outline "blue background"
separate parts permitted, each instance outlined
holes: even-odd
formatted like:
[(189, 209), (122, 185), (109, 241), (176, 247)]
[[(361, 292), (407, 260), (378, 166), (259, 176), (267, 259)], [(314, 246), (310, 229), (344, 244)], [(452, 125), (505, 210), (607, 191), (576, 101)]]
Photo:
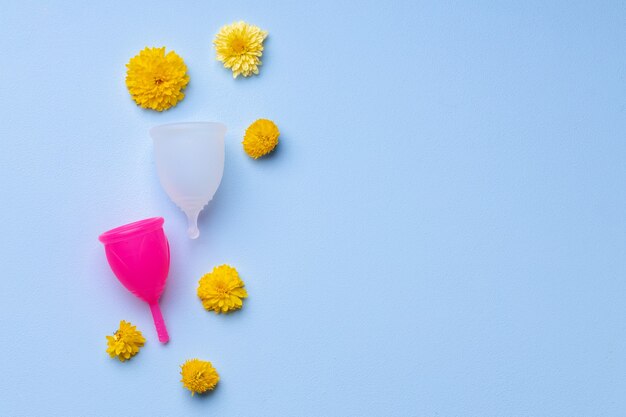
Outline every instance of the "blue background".
[[(110, 1), (89, 5), (84, 2), (4, 2), (0, 16), (0, 107), (1, 267), (0, 416), (626, 416), (626, 6), (623, 1), (429, 2), (327, 2)], [(162, 122), (218, 120), (228, 125), (225, 177), (215, 199), (201, 216), (199, 241), (187, 239), (184, 214), (169, 200), (158, 184), (148, 129)], [(173, 252), (169, 281), (161, 303), (172, 341), (164, 347), (157, 342), (148, 307), (122, 288), (110, 271), (97, 236), (109, 228), (153, 215), (163, 216)], [(165, 46), (178, 52), (187, 63), (191, 80), (183, 102), (164, 114), (142, 110), (131, 101), (124, 83), (126, 61), (145, 46)], [(236, 80), (215, 60), (211, 42), (221, 25), (243, 19), (269, 31), (260, 77)], [(250, 294), (242, 311), (224, 317), (205, 312), (195, 294), (199, 276), (224, 262), (238, 267)], [(254, 162), (243, 153), (240, 142), (247, 125), (259, 117), (274, 119), (281, 129), (280, 146), (272, 157)], [(204, 398), (191, 397), (179, 382), (179, 364), (192, 356), (211, 360), (223, 377), (216, 392)], [(113, 332), (122, 318), (142, 329), (148, 341), (138, 356), (124, 364), (107, 357), (105, 335)]]

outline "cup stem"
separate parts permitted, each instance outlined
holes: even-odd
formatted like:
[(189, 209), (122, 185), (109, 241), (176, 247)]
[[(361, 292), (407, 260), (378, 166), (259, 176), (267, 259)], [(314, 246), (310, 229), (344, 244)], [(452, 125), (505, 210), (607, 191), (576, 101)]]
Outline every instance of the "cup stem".
[(186, 211), (188, 222), (188, 227), (187, 231), (189, 238), (194, 239), (198, 238), (200, 234), (197, 223), (199, 215), (201, 209), (199, 210), (190, 210)]
[(169, 336), (165, 324), (158, 302), (154, 302), (149, 304), (155, 326), (157, 331), (158, 339), (161, 343), (167, 343), (169, 340)]

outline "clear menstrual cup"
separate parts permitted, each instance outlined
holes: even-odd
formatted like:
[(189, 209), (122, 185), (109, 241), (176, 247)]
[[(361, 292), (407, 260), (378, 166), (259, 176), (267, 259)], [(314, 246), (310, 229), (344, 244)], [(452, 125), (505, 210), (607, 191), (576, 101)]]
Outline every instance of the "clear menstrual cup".
[(168, 195), (185, 213), (188, 219), (188, 236), (193, 239), (199, 236), (197, 222), (199, 214), (204, 207), (213, 197), (218, 188), (222, 178), (224, 166), (224, 139), (226, 131), (226, 126), (220, 123), (210, 122), (198, 122), (196, 123), (178, 123), (156, 126), (150, 130), (150, 134), (154, 141), (155, 157), (160, 183)]
[(162, 228), (165, 219), (156, 217), (124, 225), (108, 231), (99, 236), (99, 240), (104, 244), (107, 259), (111, 268), (118, 279), (129, 291), (149, 304), (160, 343), (166, 343), (169, 338), (158, 302), (164, 288), (170, 265), (170, 255), (169, 244)]

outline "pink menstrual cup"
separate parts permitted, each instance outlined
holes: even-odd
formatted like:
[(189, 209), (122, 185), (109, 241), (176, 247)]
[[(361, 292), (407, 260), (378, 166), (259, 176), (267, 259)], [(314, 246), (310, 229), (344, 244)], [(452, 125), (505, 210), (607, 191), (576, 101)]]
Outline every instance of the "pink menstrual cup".
[(159, 341), (165, 343), (169, 341), (169, 337), (158, 302), (163, 290), (169, 270), (170, 260), (169, 244), (162, 228), (165, 219), (156, 217), (131, 223), (108, 231), (99, 236), (99, 240), (104, 244), (107, 259), (111, 268), (118, 279), (129, 291), (149, 304), (157, 332)]

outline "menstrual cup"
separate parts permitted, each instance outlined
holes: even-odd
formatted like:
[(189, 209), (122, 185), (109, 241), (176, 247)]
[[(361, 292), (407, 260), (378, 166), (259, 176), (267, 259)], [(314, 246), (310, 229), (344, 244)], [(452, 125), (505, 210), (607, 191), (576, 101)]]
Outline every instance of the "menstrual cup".
[(184, 211), (188, 220), (188, 235), (192, 240), (200, 235), (197, 224), (199, 214), (213, 197), (218, 188), (222, 178), (224, 166), (224, 139), (227, 127), (221, 123), (207, 122), (196, 123), (181, 123), (167, 124), (154, 127), (150, 130), (150, 134), (154, 141), (155, 159), (160, 182), (165, 191), (174, 203)]
[(165, 219), (159, 217), (155, 217), (124, 225), (108, 231), (99, 236), (99, 240), (104, 244), (106, 255), (109, 265), (120, 282), (135, 295), (149, 304), (157, 332), (159, 341), (163, 343), (168, 342), (169, 337), (158, 302), (163, 290), (169, 270), (170, 260), (169, 244), (162, 228)]

